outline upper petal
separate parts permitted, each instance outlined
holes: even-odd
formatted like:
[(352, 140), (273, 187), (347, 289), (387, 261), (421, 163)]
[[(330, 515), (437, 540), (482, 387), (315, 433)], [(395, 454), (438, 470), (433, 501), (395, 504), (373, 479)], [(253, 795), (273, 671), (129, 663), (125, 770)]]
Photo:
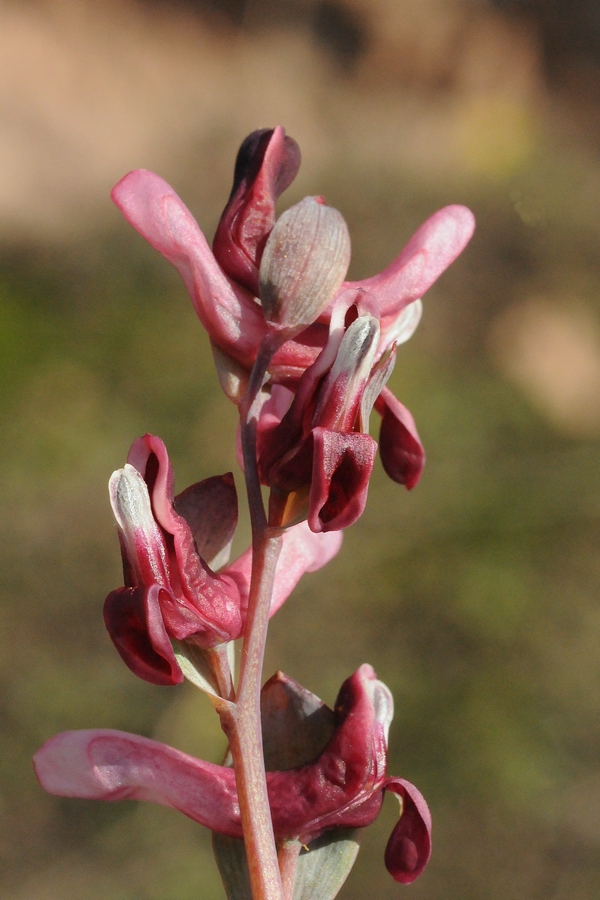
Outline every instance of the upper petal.
[(420, 298), (462, 251), (472, 236), (475, 225), (474, 215), (467, 208), (459, 205), (450, 205), (436, 212), (420, 227), (396, 259), (379, 274), (357, 282), (346, 282), (340, 290), (363, 288), (369, 291), (377, 300), (379, 310), (372, 312), (383, 319), (390, 315), (396, 315), (403, 307)]
[(192, 215), (172, 188), (160, 177), (146, 170), (135, 170), (127, 175), (112, 189), (112, 199), (130, 224), (177, 268), (184, 280), (199, 318), (215, 344), (228, 352), (236, 359), (251, 368), (261, 340), (266, 332), (266, 323), (260, 308), (246, 291), (231, 284), (218, 265), (203, 234)]
[(265, 243), (275, 221), (275, 201), (294, 179), (300, 166), (300, 150), (295, 141), (285, 134), (284, 129), (279, 126), (274, 129), (264, 129), (253, 132), (243, 141), (236, 159), (233, 188), (228, 202), (218, 224), (213, 243), (214, 254), (222, 268), (232, 279), (247, 288), (254, 296), (258, 296), (258, 270)]

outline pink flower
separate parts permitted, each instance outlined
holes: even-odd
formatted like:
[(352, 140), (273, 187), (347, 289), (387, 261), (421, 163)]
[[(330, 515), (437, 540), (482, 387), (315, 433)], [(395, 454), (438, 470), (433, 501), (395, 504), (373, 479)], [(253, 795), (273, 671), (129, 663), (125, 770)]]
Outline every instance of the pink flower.
[[(382, 417), (380, 440), (383, 467), (392, 479), (410, 489), (418, 482), (426, 458), (412, 415), (385, 386), (399, 345), (411, 337), (421, 317), (421, 297), (462, 250), (472, 235), (475, 220), (468, 208), (450, 205), (428, 218), (399, 255), (382, 273), (358, 282), (345, 281), (351, 248), (346, 226), (338, 212), (323, 205), (320, 198), (307, 198), (275, 220), (275, 201), (294, 178), (301, 162), (297, 144), (280, 128), (254, 132), (243, 143), (237, 156), (233, 189), (216, 231), (213, 255), (194, 218), (170, 187), (156, 175), (142, 170), (130, 173), (113, 189), (113, 199), (130, 223), (181, 272), (201, 321), (209, 334), (221, 383), (227, 395), (239, 403), (262, 342), (267, 334), (292, 335), (272, 356), (265, 391), (273, 394), (265, 409), (261, 470), (262, 482), (271, 486), (271, 522), (290, 524), (306, 515), (313, 532), (345, 527), (357, 519), (364, 508), (376, 447), (368, 432), (368, 417), (373, 406)], [(368, 349), (369, 369), (356, 355), (357, 320), (371, 322)], [(281, 387), (303, 396), (293, 402)], [(345, 407), (342, 417), (333, 412), (337, 402)], [(272, 434), (271, 448), (267, 447), (267, 430)]]
[[(405, 780), (386, 776), (388, 730), (394, 712), (391, 694), (369, 665), (364, 665), (342, 685), (333, 713), (312, 695), (280, 673), (263, 688), (263, 719), (266, 723), (265, 747), (269, 750), (269, 728), (279, 731), (273, 746), (282, 747), (281, 736), (293, 726), (295, 743), (308, 751), (320, 739), (322, 748), (310, 761), (290, 769), (267, 772), (267, 783), (276, 842), (298, 840), (306, 845), (330, 829), (367, 826), (377, 817), (386, 789), (399, 796), (402, 814), (390, 837), (385, 854), (386, 866), (397, 881), (410, 884), (421, 872), (429, 859), (431, 844), (431, 819), (426, 803), (417, 789)], [(234, 771), (228, 768), (199, 760), (152, 740), (112, 730), (69, 731), (51, 738), (38, 752), (33, 762), (41, 785), (49, 792), (61, 796), (115, 801), (125, 799), (146, 800), (172, 807), (214, 831), (234, 837), (242, 837)]]
[[(189, 210), (163, 178), (142, 169), (127, 174), (113, 189), (112, 198), (129, 222), (178, 269), (185, 282), (198, 315), (210, 337), (223, 385), (231, 397), (237, 400), (244, 387), (244, 379), (252, 367), (262, 340), (271, 327), (255, 298), (260, 295), (260, 268), (264, 250), (275, 221), (275, 201), (295, 177), (301, 159), (297, 145), (280, 128), (252, 133), (241, 146), (236, 163), (233, 190), (216, 232), (213, 253)], [(460, 253), (472, 235), (475, 222), (470, 211), (462, 206), (449, 206), (436, 213), (423, 224), (397, 258), (381, 273), (359, 282), (344, 282), (342, 270), (331, 297), (322, 299), (328, 304), (315, 321), (276, 352), (269, 369), (273, 381), (293, 386), (318, 355), (328, 339), (330, 319), (336, 297), (348, 290), (366, 290), (369, 296), (364, 310), (380, 320), (382, 346), (390, 346), (398, 329), (404, 330), (407, 307), (414, 307), (408, 315), (415, 326), (419, 319), (419, 299)]]
[[(237, 498), (232, 475), (211, 478), (194, 485), (173, 499), (173, 474), (165, 446), (159, 438), (147, 434), (133, 443), (125, 468), (114, 473), (110, 481), (110, 495), (119, 530), (123, 559), (125, 586), (110, 593), (105, 601), (104, 618), (110, 635), (124, 661), (135, 674), (155, 684), (175, 684), (184, 680), (171, 641), (186, 641), (204, 649), (239, 638), (243, 633), (248, 600), (252, 555), (249, 549), (238, 560), (217, 572), (213, 571), (226, 563), (237, 520)], [(302, 575), (326, 564), (339, 551), (341, 535), (320, 536), (312, 534), (306, 526), (299, 526), (284, 535), (271, 607), (271, 615), (284, 603)]]

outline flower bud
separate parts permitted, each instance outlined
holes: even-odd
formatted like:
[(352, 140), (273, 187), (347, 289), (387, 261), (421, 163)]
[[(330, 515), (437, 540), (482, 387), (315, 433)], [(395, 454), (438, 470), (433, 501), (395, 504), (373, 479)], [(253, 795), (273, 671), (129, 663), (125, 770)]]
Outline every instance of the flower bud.
[(299, 203), (287, 210), (278, 220), (267, 241), (262, 258), (259, 275), (259, 293), (265, 316), (269, 322), (282, 326), (300, 329), (313, 323), (327, 306), (346, 276), (350, 258), (350, 238), (346, 223), (339, 211), (325, 205), (314, 197), (307, 197)]

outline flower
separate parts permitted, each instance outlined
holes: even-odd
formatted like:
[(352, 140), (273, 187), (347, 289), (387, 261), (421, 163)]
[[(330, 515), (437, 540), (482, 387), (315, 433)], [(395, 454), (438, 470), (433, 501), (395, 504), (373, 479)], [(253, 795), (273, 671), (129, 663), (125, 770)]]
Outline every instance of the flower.
[[(421, 873), (429, 858), (431, 846), (431, 819), (426, 803), (417, 789), (406, 780), (386, 776), (388, 730), (394, 712), (391, 694), (369, 665), (363, 665), (343, 684), (332, 712), (301, 686), (279, 673), (263, 687), (263, 719), (266, 724), (265, 746), (269, 751), (269, 727), (279, 732), (273, 743), (279, 753), (291, 753), (281, 740), (282, 732), (293, 733), (301, 753), (311, 753), (321, 740), (320, 750), (306, 763), (267, 773), (267, 784), (276, 843), (294, 840), (307, 844), (331, 829), (364, 827), (377, 818), (386, 789), (399, 796), (402, 812), (389, 840), (385, 854), (386, 867), (397, 881), (410, 884)], [(242, 836), (234, 770), (194, 758), (156, 741), (113, 730), (67, 731), (48, 740), (33, 759), (37, 776), (46, 791), (61, 796), (114, 801), (125, 799), (147, 800), (174, 808), (216, 832), (238, 838)]]
[[(108, 594), (104, 609), (105, 624), (120, 655), (134, 673), (155, 684), (178, 684), (184, 679), (171, 640), (187, 642), (204, 649), (236, 639), (243, 634), (248, 600), (252, 555), (249, 549), (236, 561), (217, 572), (212, 571), (227, 563), (230, 545), (237, 522), (237, 499), (232, 474), (206, 479), (173, 498), (173, 473), (164, 443), (157, 437), (147, 434), (133, 443), (126, 466), (112, 474), (109, 485), (112, 506), (116, 517), (122, 549), (125, 586)], [(340, 550), (341, 534), (316, 535), (301, 525), (284, 535), (271, 607), (271, 615), (284, 603), (301, 576), (324, 565)]]
[[(294, 179), (301, 160), (296, 143), (279, 127), (252, 133), (243, 143), (237, 156), (232, 193), (216, 230), (213, 253), (195, 220), (172, 188), (160, 177), (146, 170), (131, 171), (113, 188), (112, 199), (130, 223), (177, 268), (183, 278), (196, 311), (210, 337), (223, 387), (230, 397), (238, 402), (264, 336), (273, 328), (255, 298), (261, 296), (260, 271), (264, 250), (275, 223), (275, 201)], [(368, 292), (368, 312), (380, 321), (382, 347), (390, 345), (397, 330), (404, 331), (409, 320), (415, 328), (420, 314), (420, 298), (462, 251), (473, 233), (474, 221), (471, 211), (455, 204), (438, 211), (423, 224), (396, 259), (382, 273), (358, 282), (343, 281), (344, 275), (340, 267), (337, 286), (327, 285), (332, 294), (321, 299), (328, 304), (308, 327), (287, 342), (276, 352), (268, 369), (272, 382), (294, 386), (307, 368), (314, 362), (328, 339), (330, 320), (336, 299), (347, 290)]]
[[(192, 215), (172, 189), (159, 177), (142, 169), (130, 173), (113, 189), (112, 198), (130, 223), (181, 272), (199, 317), (209, 334), (221, 383), (229, 397), (239, 403), (264, 337), (276, 331), (282, 337), (269, 365), (265, 394), (272, 394), (263, 412), (261, 481), (271, 487), (271, 523), (287, 525), (307, 517), (313, 532), (343, 528), (355, 521), (364, 509), (377, 444), (368, 434), (368, 419), (373, 406), (382, 417), (380, 440), (382, 464), (389, 477), (410, 489), (418, 482), (426, 458), (412, 415), (384, 385), (393, 367), (397, 347), (411, 337), (421, 317), (421, 296), (465, 247), (474, 229), (472, 212), (461, 206), (447, 206), (425, 221), (397, 258), (383, 272), (359, 282), (344, 281), (350, 256), (349, 236), (341, 215), (317, 198), (306, 198), (276, 220), (275, 201), (294, 179), (301, 161), (298, 146), (280, 127), (255, 132), (244, 141), (237, 156), (233, 188), (215, 234), (212, 252)], [(334, 410), (341, 402), (343, 414)]]
[(315, 532), (334, 530), (350, 526), (364, 510), (377, 444), (368, 434), (370, 413), (376, 401), (381, 403), (384, 420), (382, 454), (386, 470), (394, 479), (410, 488), (416, 484), (423, 468), (424, 453), (410, 413), (390, 394), (386, 405), (382, 392), (395, 363), (396, 342), (381, 355), (379, 320), (369, 314), (359, 315), (346, 327), (348, 309), (362, 312), (363, 292), (346, 292), (337, 302), (332, 314), (329, 340), (314, 364), (304, 372), (294, 393), (279, 385), (273, 386), (270, 397), (262, 407), (258, 428), (258, 466), (262, 483), (270, 486), (270, 524), (284, 527), (307, 517), (309, 526)]

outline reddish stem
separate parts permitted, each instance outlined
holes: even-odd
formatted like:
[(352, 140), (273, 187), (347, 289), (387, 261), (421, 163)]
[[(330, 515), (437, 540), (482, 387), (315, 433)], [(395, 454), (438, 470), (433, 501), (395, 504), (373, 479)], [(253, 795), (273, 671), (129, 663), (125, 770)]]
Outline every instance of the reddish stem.
[(293, 900), (293, 896), (296, 868), (298, 857), (302, 846), (298, 840), (284, 842), (280, 845), (278, 853), (278, 860), (283, 886), (284, 900)]
[(261, 731), (260, 700), (262, 670), (276, 565), (281, 546), (281, 535), (268, 527), (258, 475), (256, 452), (256, 429), (260, 406), (260, 392), (272, 355), (283, 341), (279, 336), (266, 338), (257, 358), (245, 396), (240, 407), (241, 429), (245, 476), (252, 529), (253, 563), (237, 700), (234, 706), (222, 713), (222, 724), (229, 741), (234, 766), (253, 900), (284, 900), (284, 895), (272, 825), (267, 791)]

